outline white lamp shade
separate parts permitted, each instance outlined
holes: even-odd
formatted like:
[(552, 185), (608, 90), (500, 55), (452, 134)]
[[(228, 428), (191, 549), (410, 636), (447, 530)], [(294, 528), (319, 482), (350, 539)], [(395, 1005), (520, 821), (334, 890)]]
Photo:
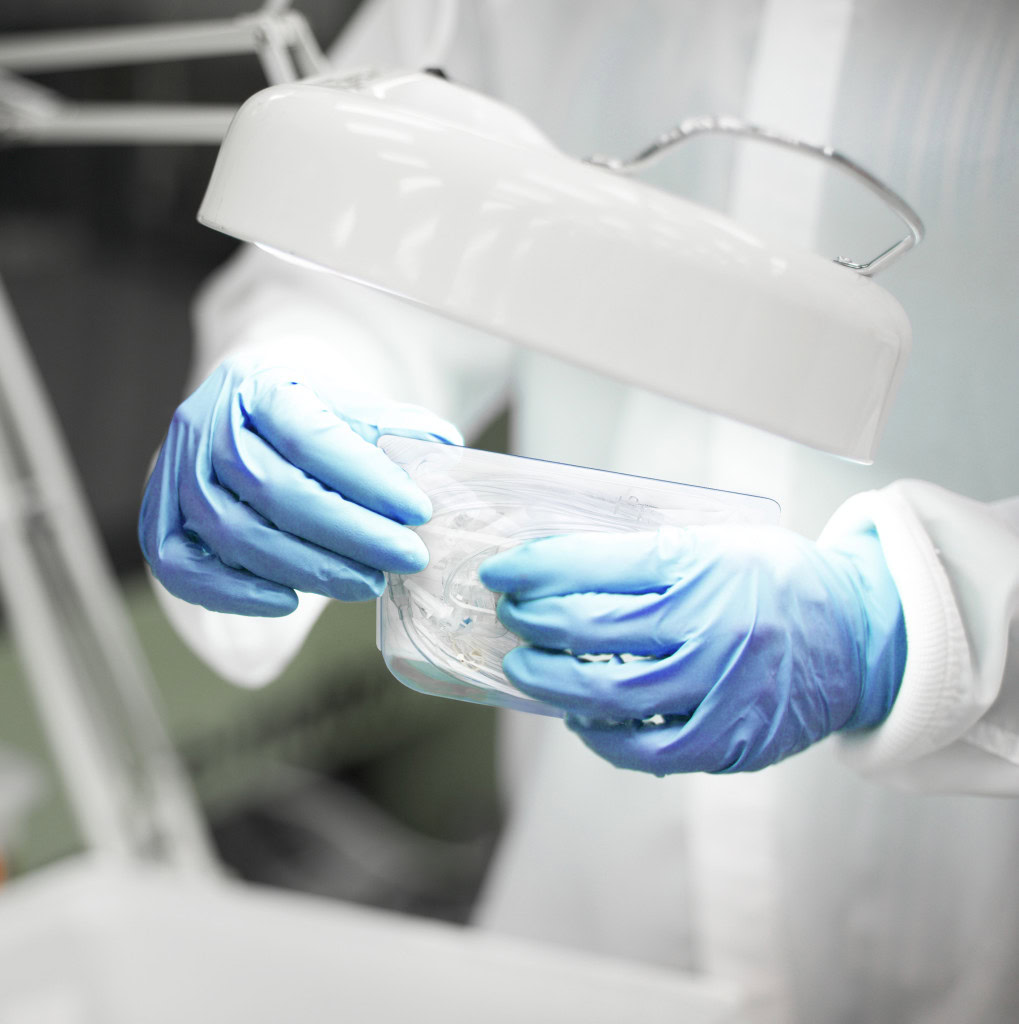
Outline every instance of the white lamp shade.
[(810, 252), (773, 244), (709, 209), (557, 151), (527, 120), (507, 107), (427, 73), (307, 81), (268, 88), (249, 99), (235, 116), (221, 149), (199, 216), (204, 224), (429, 307), (450, 317), (606, 374), (857, 461), (870, 461), (909, 350), (910, 324), (896, 300), (872, 281)]

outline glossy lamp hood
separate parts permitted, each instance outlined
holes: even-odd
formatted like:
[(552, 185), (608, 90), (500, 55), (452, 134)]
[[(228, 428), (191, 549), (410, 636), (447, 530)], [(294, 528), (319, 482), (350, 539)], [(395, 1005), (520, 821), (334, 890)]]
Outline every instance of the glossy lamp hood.
[(225, 137), (198, 219), (210, 227), (431, 308), (447, 316), (602, 373), (853, 460), (870, 462), (908, 353), (910, 325), (898, 302), (870, 278), (808, 251), (772, 243), (711, 210), (597, 164), (562, 154), (520, 113), (429, 73), (365, 74), (276, 85), (252, 96), (238, 111)]

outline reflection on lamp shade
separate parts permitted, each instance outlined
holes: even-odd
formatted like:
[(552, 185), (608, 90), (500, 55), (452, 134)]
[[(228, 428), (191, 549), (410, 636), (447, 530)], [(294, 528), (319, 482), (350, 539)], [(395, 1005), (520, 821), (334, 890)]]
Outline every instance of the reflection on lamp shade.
[(251, 97), (237, 113), (224, 141), (198, 218), (205, 224), (293, 259), (341, 274), (546, 353), (835, 454), (870, 462), (908, 353), (911, 328), (897, 300), (872, 281), (816, 255), (758, 237), (722, 215), (680, 197), (561, 153), (522, 116), (502, 104), (426, 73), (313, 80), (271, 87)]

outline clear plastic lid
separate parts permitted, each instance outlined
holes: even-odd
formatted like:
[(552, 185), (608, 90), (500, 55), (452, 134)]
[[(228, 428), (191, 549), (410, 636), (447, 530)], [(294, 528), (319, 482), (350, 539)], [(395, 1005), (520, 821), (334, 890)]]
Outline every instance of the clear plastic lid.
[(388, 586), (378, 603), (378, 645), (389, 669), (402, 683), (425, 693), (556, 716), (559, 710), (519, 692), (508, 681), (500, 668), (503, 656), (522, 641), (500, 624), (495, 612), (498, 596), (481, 583), (477, 569), (486, 558), (527, 540), (565, 533), (643, 531), (669, 526), (716, 523), (775, 523), (780, 509), (772, 499), (388, 435), (378, 444), (422, 489), (432, 501), (433, 514), (428, 523), (414, 528), (427, 547), (431, 561), (423, 571), (412, 575), (388, 574)]

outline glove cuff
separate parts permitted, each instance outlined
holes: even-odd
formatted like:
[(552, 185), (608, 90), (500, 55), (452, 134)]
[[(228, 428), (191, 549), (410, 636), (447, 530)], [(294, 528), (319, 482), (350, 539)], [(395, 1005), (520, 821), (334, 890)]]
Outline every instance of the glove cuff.
[(842, 562), (864, 613), (865, 631), (863, 656), (864, 662), (863, 683), (859, 700), (848, 720), (840, 728), (840, 732), (874, 728), (887, 717), (896, 699), (904, 673), (907, 653), (907, 642), (902, 604), (896, 585), (885, 560), (880, 539), (873, 524), (861, 524), (851, 532), (834, 539), (824, 534), (819, 543), (827, 556)]

